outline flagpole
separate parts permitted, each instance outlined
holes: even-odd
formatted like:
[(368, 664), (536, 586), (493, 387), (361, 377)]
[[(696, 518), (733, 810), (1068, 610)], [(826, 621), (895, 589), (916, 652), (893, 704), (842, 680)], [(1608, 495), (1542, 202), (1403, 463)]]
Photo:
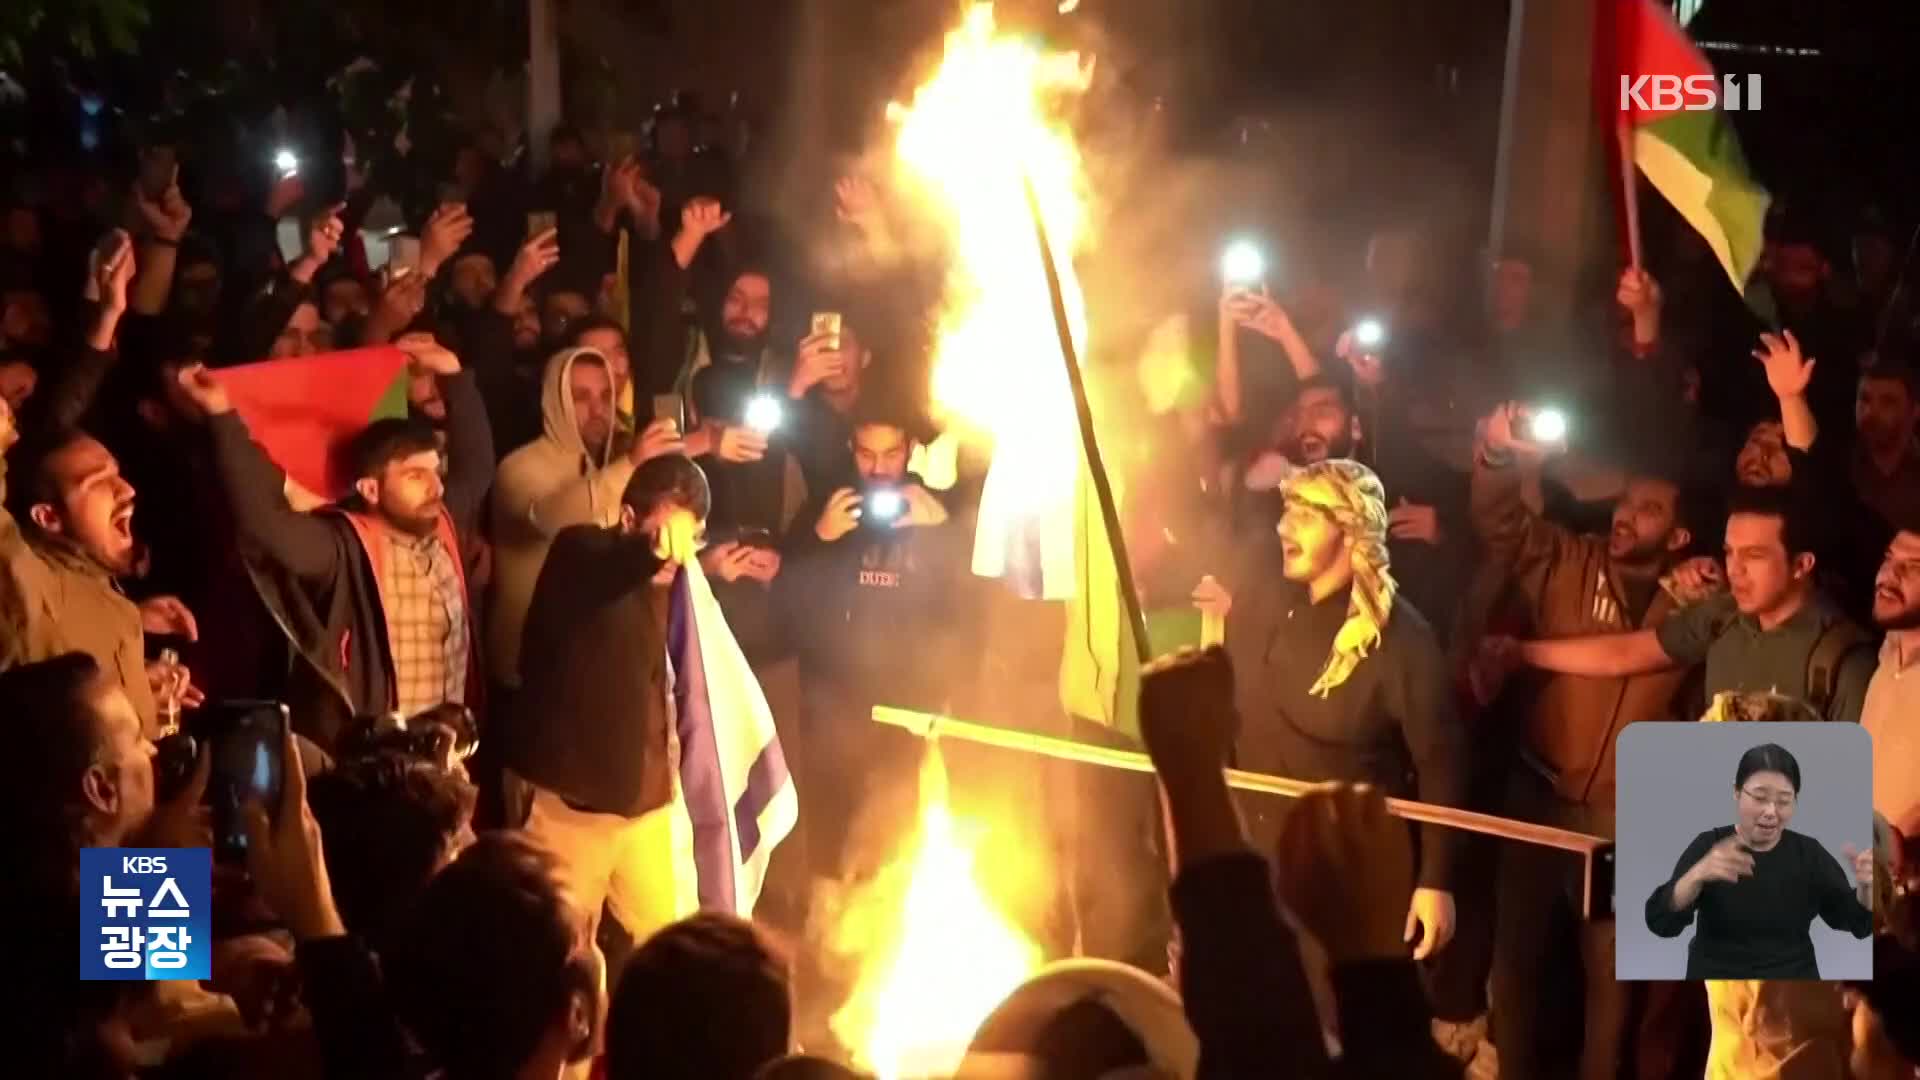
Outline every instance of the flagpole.
[[(1118, 590), (1132, 633), (1136, 658), (1143, 667), (1152, 659), (1151, 646), (1117, 510), (1117, 504), (1100, 453), (1089, 401), (1065, 305), (1063, 291), (1038, 197), (1030, 178), (1022, 177), (1022, 184), (1036, 236), (1058, 341), (1074, 402), (1081, 444), (1103, 520), (1116, 572)], [(1073, 955), (1084, 955), (1084, 933), (1078, 889), (1078, 851), (1073, 844), (1064, 845), (1069, 916), (1073, 929)], [(1066, 812), (1073, 818), (1068, 834), (1079, 836), (1080, 799), (1072, 799)], [(1163, 791), (1160, 799), (1171, 864), (1172, 829)]]
[[(1594, 918), (1611, 910), (1607, 876), (1597, 864), (1610, 861), (1613, 842), (1603, 837), (1454, 807), (1399, 798), (1386, 799), (1388, 813), (1405, 821), (1433, 824), (1510, 841), (1567, 851), (1580, 857), (1585, 864), (1583, 917)], [(948, 716), (875, 705), (871, 715), (872, 721), (904, 729), (928, 740), (953, 739), (1076, 763), (1146, 774), (1156, 773), (1150, 758), (1143, 753), (984, 724)], [(1296, 799), (1321, 785), (1297, 779), (1228, 768), (1223, 773), (1229, 788)]]
[(1619, 115), (1616, 126), (1620, 163), (1624, 212), (1632, 269), (1641, 269), (1643, 264), (1636, 172), (1632, 148), (1633, 140), (1627, 115), (1623, 109)]
[(1099, 449), (1090, 406), (1066, 310), (1062, 287), (1035, 189), (1030, 180), (1023, 178), (1023, 188), (1038, 242), (1060, 349), (1073, 396), (1081, 441), (1113, 556), (1122, 600), (1133, 634), (1137, 657), (1143, 665), (1153, 658), (1145, 621), (1118, 516), (1117, 505)]

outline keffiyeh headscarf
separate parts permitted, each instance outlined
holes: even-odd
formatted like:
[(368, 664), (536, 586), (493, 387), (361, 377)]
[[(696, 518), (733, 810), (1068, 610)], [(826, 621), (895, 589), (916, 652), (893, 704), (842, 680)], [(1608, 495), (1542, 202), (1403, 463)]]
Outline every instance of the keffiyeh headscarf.
[(1774, 721), (1819, 722), (1823, 720), (1806, 702), (1769, 691), (1723, 691), (1716, 694), (1699, 720), (1703, 722), (1770, 722)]
[(1397, 585), (1391, 574), (1387, 541), (1389, 521), (1383, 486), (1376, 475), (1364, 465), (1350, 460), (1331, 460), (1310, 465), (1289, 477), (1281, 489), (1287, 502), (1309, 505), (1328, 515), (1351, 541), (1352, 585), (1346, 619), (1336, 634), (1331, 653), (1309, 693), (1326, 698), (1347, 679), (1380, 640), (1389, 620)]

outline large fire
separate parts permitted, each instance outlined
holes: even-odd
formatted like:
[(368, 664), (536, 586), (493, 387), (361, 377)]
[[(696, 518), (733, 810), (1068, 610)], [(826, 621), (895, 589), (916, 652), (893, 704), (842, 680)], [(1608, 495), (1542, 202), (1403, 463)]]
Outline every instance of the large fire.
[(1072, 446), (1074, 415), (1026, 192), (1030, 184), (1053, 249), (1075, 344), (1084, 355), (1086, 324), (1084, 302), (1071, 260), (1088, 239), (1080, 157), (1062, 110), (1089, 85), (1091, 71), (1075, 53), (1044, 52), (1029, 40), (996, 33), (992, 5), (980, 4), (969, 9), (961, 26), (948, 36), (943, 64), (906, 105), (889, 109), (897, 128), (895, 158), (901, 190), (915, 197), (928, 217), (943, 224), (950, 244), (950, 265), (939, 323), (932, 387), (934, 399), (949, 417), (999, 441), (1062, 431)]
[[(1091, 71), (1076, 54), (1045, 51), (1032, 41), (997, 32), (991, 4), (978, 4), (948, 36), (943, 62), (906, 105), (893, 105), (895, 186), (947, 237), (948, 275), (940, 309), (932, 397), (949, 424), (992, 443), (996, 462), (1017, 462), (997, 479), (1006, 500), (1032, 515), (1071, 506), (1080, 460), (1074, 409), (1029, 203), (1029, 190), (1046, 228), (1077, 353), (1084, 356), (1087, 330), (1084, 301), (1071, 261), (1089, 240), (1080, 156), (1064, 112), (1089, 85)], [(980, 1022), (1041, 963), (1041, 952), (984, 890), (978, 862), (985, 830), (954, 817), (948, 803), (944, 769), (935, 746), (922, 773), (917, 833), (902, 858), (878, 877), (837, 936), (867, 944), (853, 994), (831, 1021), (836, 1036), (868, 1068), (883, 1078), (951, 1075)]]
[(859, 1064), (883, 1080), (952, 1075), (978, 1026), (1003, 998), (1037, 968), (1042, 958), (1038, 946), (1002, 914), (985, 892), (976, 859), (985, 830), (979, 823), (955, 819), (948, 803), (946, 771), (937, 744), (930, 744), (920, 775), (920, 821), (901, 861), (883, 871), (849, 909), (850, 917), (838, 929), (840, 948), (864, 947), (864, 963), (852, 995), (830, 1021), (837, 1039), (852, 1048)]

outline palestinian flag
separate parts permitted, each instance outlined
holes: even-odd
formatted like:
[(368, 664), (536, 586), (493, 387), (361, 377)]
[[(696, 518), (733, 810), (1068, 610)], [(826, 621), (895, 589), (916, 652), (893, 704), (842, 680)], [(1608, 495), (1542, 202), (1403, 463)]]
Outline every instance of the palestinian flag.
[[(1603, 117), (1625, 124), (1625, 151), (1657, 190), (1706, 241), (1734, 285), (1758, 311), (1770, 307), (1762, 290), (1748, 287), (1762, 250), (1764, 225), (1770, 197), (1750, 173), (1735, 132), (1722, 108), (1732, 103), (1720, 98), (1728, 87), (1668, 10), (1651, 0), (1611, 0), (1613, 19), (1602, 18), (1598, 38), (1603, 52), (1594, 69), (1603, 82), (1600, 91)], [(1745, 92), (1747, 108), (1758, 106), (1759, 86), (1742, 76), (1731, 84)], [(1680, 92), (1690, 78), (1696, 88), (1715, 87), (1715, 108), (1701, 108), (1707, 102), (1704, 93)]]
[(377, 347), (304, 357), (264, 361), (221, 370), (217, 374), (254, 439), (294, 481), (327, 500), (339, 498), (353, 482), (342, 451), (375, 419), (406, 416), (408, 356), (394, 347)]
[[(1067, 600), (1067, 631), (1060, 672), (1061, 704), (1068, 714), (1101, 724), (1135, 739), (1140, 737), (1138, 706), (1141, 670), (1135, 632), (1126, 608), (1118, 569), (1113, 540), (1107, 529), (1093, 483), (1089, 460), (1083, 451), (1074, 511), (1074, 590)], [(1220, 629), (1207, 629), (1199, 612), (1186, 602), (1143, 611), (1150, 654), (1167, 654), (1182, 647), (1219, 643)], [(1115, 497), (1124, 507), (1123, 492), (1116, 487)]]

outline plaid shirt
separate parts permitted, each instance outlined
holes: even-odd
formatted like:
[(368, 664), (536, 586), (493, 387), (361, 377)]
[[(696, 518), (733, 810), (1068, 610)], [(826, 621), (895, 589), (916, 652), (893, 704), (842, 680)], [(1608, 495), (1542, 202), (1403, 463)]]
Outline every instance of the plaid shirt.
[(469, 650), (467, 614), (461, 583), (452, 557), (436, 535), (413, 539), (389, 531), (383, 586), (386, 624), (395, 677), (398, 710), (405, 716), (448, 702), (464, 702)]

